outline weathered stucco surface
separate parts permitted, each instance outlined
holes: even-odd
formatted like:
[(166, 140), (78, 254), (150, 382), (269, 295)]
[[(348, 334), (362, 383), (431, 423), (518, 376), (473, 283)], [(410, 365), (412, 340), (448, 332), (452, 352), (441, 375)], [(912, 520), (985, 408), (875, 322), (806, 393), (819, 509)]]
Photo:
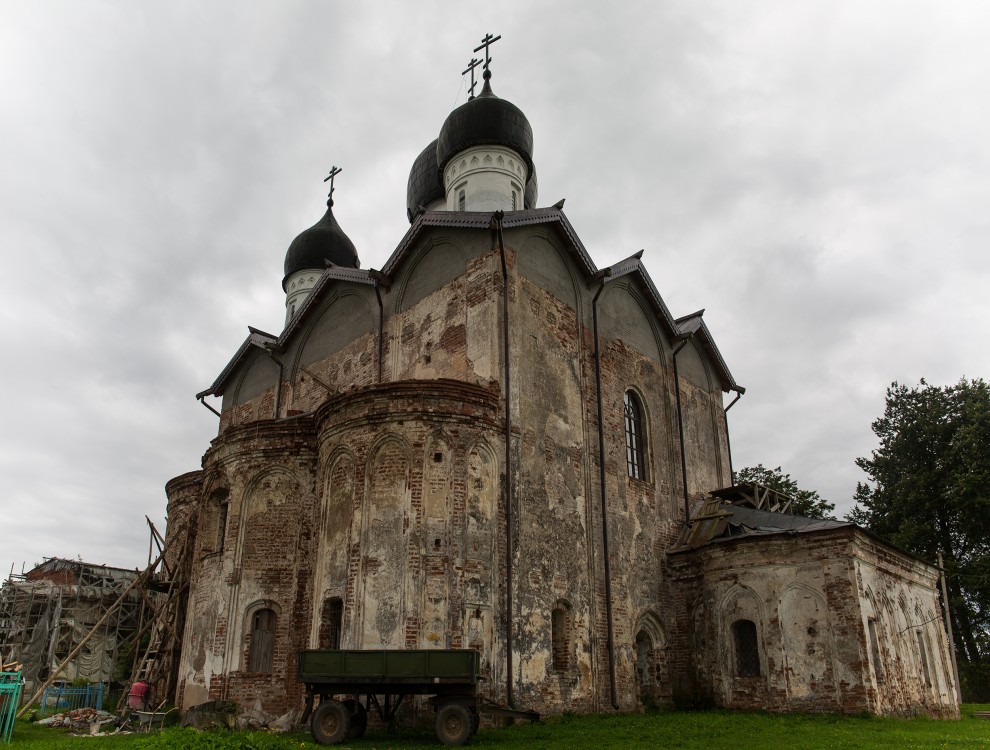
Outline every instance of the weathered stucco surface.
[[(947, 643), (938, 613), (937, 579), (932, 568), (873, 540), (857, 528), (851, 527), (805, 534), (743, 537), (671, 556), (688, 630), (679, 647), (692, 655), (687, 666), (698, 693), (720, 706), (787, 711), (867, 711), (895, 715), (958, 716)], [(738, 646), (731, 627), (741, 619), (756, 625), (760, 669), (758, 675), (740, 675)], [(877, 616), (873, 601), (893, 602), (893, 611), (880, 614), (882, 628), (876, 631), (878, 651), (872, 647), (868, 620)], [(922, 669), (918, 633), (926, 641), (928, 672)]]
[[(810, 539), (768, 538), (667, 556), (685, 520), (685, 502), (731, 482), (721, 379), (705, 348), (670, 331), (646, 288), (633, 274), (600, 287), (575, 256), (573, 242), (553, 223), (504, 231), (508, 285), (504, 287), (499, 250), (489, 230), (440, 227), (421, 234), (381, 289), (381, 322), (375, 287), (341, 280), (328, 287), (281, 351), (253, 353), (239, 360), (224, 390), (219, 434), (204, 456), (202, 469), (169, 483), (169, 528), (194, 534), (193, 572), (181, 659), (180, 702), (185, 708), (212, 698), (255, 702), (274, 715), (301, 707), (302, 692), (295, 680), (295, 653), (338, 640), (343, 648), (476, 648), (481, 652), (485, 694), (499, 701), (507, 695), (507, 628), (512, 626), (512, 691), (518, 705), (549, 713), (612, 710), (620, 710), (708, 698), (719, 705), (776, 709), (951, 713), (951, 690), (937, 617), (923, 627), (931, 685), (917, 685), (918, 666), (895, 631), (937, 611), (930, 569), (861, 536)], [(734, 677), (730, 624), (740, 618), (759, 624), (761, 676)], [(623, 400), (628, 391), (641, 403), (645, 438), (642, 476), (628, 476)], [(249, 671), (258, 621), (272, 622), (270, 658), (262, 671)], [(882, 639), (881, 657), (895, 661), (879, 682), (867, 656), (869, 618)], [(593, 299), (597, 301), (605, 491), (602, 497)], [(508, 415), (505, 410), (505, 358), (510, 374)], [(508, 315), (509, 349), (502, 347), (503, 316)], [(678, 424), (678, 388), (684, 429), (683, 449)]]

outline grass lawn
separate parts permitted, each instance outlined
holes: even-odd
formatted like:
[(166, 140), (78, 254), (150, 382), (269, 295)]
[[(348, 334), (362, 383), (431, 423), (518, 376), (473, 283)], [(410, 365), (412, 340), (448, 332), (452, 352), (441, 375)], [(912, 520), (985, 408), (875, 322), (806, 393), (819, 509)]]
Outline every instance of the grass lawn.
[[(651, 748), (673, 748), (689, 750), (854, 750), (872, 748), (945, 748), (953, 750), (990, 750), (990, 721), (972, 717), (975, 710), (990, 710), (990, 706), (964, 705), (962, 721), (910, 720), (824, 715), (779, 715), (722, 711), (658, 712), (639, 715), (562, 717), (539, 725), (523, 725), (497, 730), (481, 730), (468, 747), (508, 750), (550, 748)], [(136, 734), (94, 738), (73, 736), (58, 730), (17, 721), (10, 746), (14, 750), (89, 748), (93, 750), (189, 748), (196, 750), (289, 750), (318, 747), (308, 734), (273, 734), (265, 732), (226, 732), (206, 733), (172, 728), (157, 734)], [(442, 747), (431, 733), (404, 733), (397, 735), (369, 732), (364, 738), (338, 747), (359, 749), (432, 750)]]

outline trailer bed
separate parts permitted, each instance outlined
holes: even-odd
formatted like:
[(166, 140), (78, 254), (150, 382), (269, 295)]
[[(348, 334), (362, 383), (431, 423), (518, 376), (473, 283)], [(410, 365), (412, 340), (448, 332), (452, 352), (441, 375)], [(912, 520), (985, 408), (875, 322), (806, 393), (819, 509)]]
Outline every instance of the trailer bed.
[(479, 654), (472, 650), (310, 650), (299, 652), (298, 679), (308, 686), (312, 685), (315, 692), (359, 693), (368, 692), (369, 687), (387, 687), (390, 693), (444, 693), (453, 688), (460, 692), (474, 693), (479, 675)]

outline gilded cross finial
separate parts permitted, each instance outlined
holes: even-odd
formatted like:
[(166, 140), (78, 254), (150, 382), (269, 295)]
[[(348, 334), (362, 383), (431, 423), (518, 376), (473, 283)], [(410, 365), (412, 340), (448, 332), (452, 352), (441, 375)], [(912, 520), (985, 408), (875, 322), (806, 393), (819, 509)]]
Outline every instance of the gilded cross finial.
[(476, 85), (475, 74), (475, 68), (482, 62), (474, 57), (468, 64), (468, 67), (462, 72), (462, 76), (470, 71), (471, 77), (471, 83), (469, 89), (469, 100), (474, 99), (474, 90)]
[(330, 190), (328, 194), (328, 205), (332, 205), (333, 201), (332, 196), (334, 189), (334, 177), (342, 171), (342, 169), (335, 166), (332, 166), (328, 176), (323, 181), (325, 182), (330, 181)]

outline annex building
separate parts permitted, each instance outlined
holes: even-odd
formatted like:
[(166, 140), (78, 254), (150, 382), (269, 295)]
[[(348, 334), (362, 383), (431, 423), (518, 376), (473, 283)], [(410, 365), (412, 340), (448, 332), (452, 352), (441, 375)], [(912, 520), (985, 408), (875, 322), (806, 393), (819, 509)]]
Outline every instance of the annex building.
[(197, 469), (167, 483), (169, 535), (188, 534), (194, 550), (178, 680), (178, 703), (186, 708), (215, 698), (260, 705), (273, 716), (302, 708), (302, 687), (295, 679), (295, 653), (306, 648), (471, 648), (480, 651), (488, 697), (544, 713), (634, 711), (647, 704), (706, 703), (727, 707), (955, 716), (959, 712), (933, 567), (892, 548), (849, 523), (804, 519), (786, 513), (786, 501), (732, 483), (724, 398), (741, 392), (700, 313), (674, 317), (638, 254), (600, 269), (561, 206), (539, 204), (533, 130), (520, 108), (494, 94), (487, 68), (482, 91), (451, 112), (411, 168), (405, 207), (411, 225), (381, 270), (363, 268), (329, 201), (326, 215), (292, 241), (284, 258), (285, 328), (277, 335), (253, 329), (201, 397), (222, 397), (218, 432)]

